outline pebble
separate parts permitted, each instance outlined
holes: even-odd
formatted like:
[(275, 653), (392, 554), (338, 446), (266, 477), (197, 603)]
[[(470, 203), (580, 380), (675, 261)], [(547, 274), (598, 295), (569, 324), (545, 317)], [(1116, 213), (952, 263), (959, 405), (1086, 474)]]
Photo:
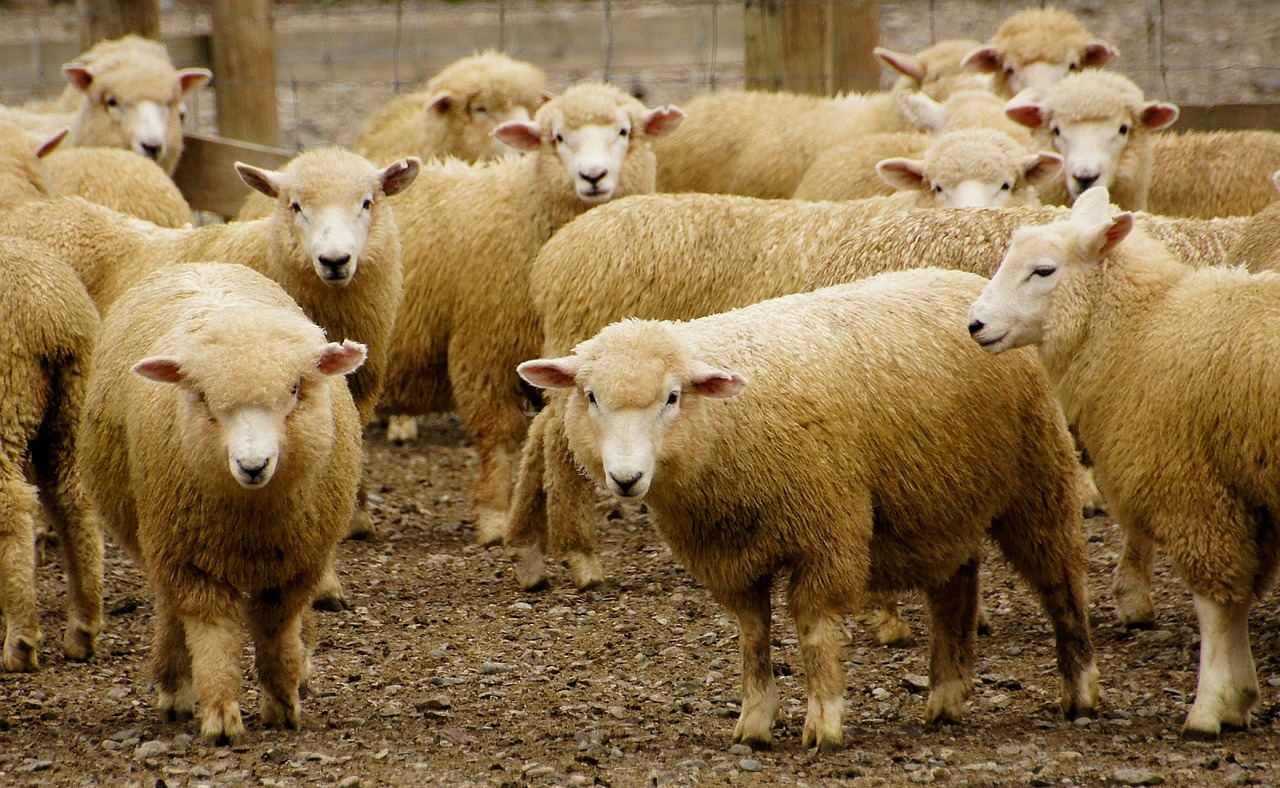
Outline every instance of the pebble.
[(739, 763), (739, 767), (742, 771), (749, 772), (762, 772), (764, 768), (763, 764), (758, 760), (751, 758), (744, 758)]
[(929, 680), (927, 676), (916, 674), (908, 674), (903, 677), (902, 684), (908, 691), (914, 694), (928, 691), (929, 687)]
[(1121, 769), (1112, 774), (1109, 781), (1116, 784), (1131, 786), (1143, 786), (1160, 785), (1164, 783), (1164, 779), (1155, 773), (1147, 770), (1137, 769)]
[(134, 758), (139, 760), (149, 758), (154, 758), (168, 753), (170, 749), (170, 745), (164, 741), (156, 740), (152, 740), (138, 745), (134, 752)]
[(494, 662), (483, 662), (481, 672), (487, 675), (508, 674), (514, 672), (514, 667), (506, 664)]
[(1093, 720), (1088, 717), (1078, 717), (1074, 722), (1075, 726), (1081, 728), (1086, 728), (1093, 724)]
[(523, 770), (523, 775), (529, 779), (535, 779), (553, 774), (555, 771), (554, 767), (543, 765), (534, 765), (528, 767)]
[(729, 754), (735, 756), (750, 756), (753, 752), (752, 748), (749, 745), (738, 743), (729, 748)]
[(361, 786), (362, 782), (361, 778), (357, 776), (349, 776), (337, 783), (337, 788), (358, 788)]

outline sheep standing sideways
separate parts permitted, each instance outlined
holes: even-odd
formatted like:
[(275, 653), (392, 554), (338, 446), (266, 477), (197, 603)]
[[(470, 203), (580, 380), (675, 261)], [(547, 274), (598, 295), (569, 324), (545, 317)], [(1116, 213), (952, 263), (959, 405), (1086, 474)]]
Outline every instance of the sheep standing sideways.
[(677, 128), (684, 114), (674, 107), (651, 109), (614, 87), (597, 82), (573, 85), (540, 108), (532, 122), (512, 122), (498, 128), (498, 136), (529, 155), (469, 166), (457, 161), (425, 166), (418, 187), (403, 196), (396, 209), (404, 248), (405, 296), (391, 341), (387, 381), (378, 409), (383, 413), (417, 415), (454, 409), (475, 438), (481, 465), (475, 489), (477, 540), (490, 545), (503, 539), (512, 483), (513, 459), (525, 434), (524, 394), (512, 370), (519, 361), (538, 353), (540, 337), (528, 290), (529, 265), (540, 247), (557, 229), (588, 209), (620, 196), (653, 191), (655, 167), (650, 141)]
[(801, 743), (826, 749), (842, 743), (843, 673), (838, 661), (842, 613), (872, 592), (922, 588), (928, 595), (932, 644), (927, 722), (959, 721), (971, 684), (976, 640), (977, 571), (983, 536), (990, 534), (1018, 572), (1037, 590), (1053, 624), (1062, 683), (1061, 708), (1068, 717), (1093, 714), (1099, 697), (1084, 587), (1085, 562), (1071, 440), (1044, 376), (1031, 353), (994, 367), (964, 334), (964, 311), (986, 280), (957, 272), (911, 271), (812, 293), (783, 297), (685, 323), (632, 320), (612, 325), (565, 357), (525, 362), (518, 370), (533, 385), (569, 390), (564, 426), (574, 457), (591, 476), (621, 499), (645, 501), (676, 556), (738, 620), (742, 660), (742, 708), (733, 739), (756, 746), (770, 745), (780, 699), (771, 668), (771, 589), (775, 575), (789, 573), (788, 601), (799, 635), (809, 699)]
[(964, 68), (993, 75), (992, 91), (1007, 99), (1028, 88), (1044, 92), (1069, 74), (1085, 69), (1104, 67), (1120, 54), (1106, 42), (1095, 38), (1079, 20), (1068, 12), (1052, 7), (1025, 9), (1011, 16), (1001, 24), (989, 43), (967, 53), (963, 61)]
[(299, 686), (307, 677), (309, 662), (300, 634), (303, 614), (350, 519), (360, 473), (360, 423), (343, 375), (355, 371), (366, 355), (360, 344), (330, 342), (276, 283), (242, 265), (180, 264), (153, 273), (124, 295), (104, 318), (84, 410), (80, 460), (87, 486), (112, 535), (144, 571), (155, 599), (156, 623), (153, 662), (160, 710), (169, 718), (190, 717), (198, 699), (202, 735), (220, 744), (236, 740), (244, 731), (238, 704), (243, 620), (254, 643), (263, 723), (291, 728), (299, 725)]
[(6, 285), (0, 289), (0, 335), (5, 336), (6, 350), (0, 369), (0, 604), (6, 624), (2, 666), (7, 671), (36, 670), (41, 636), (35, 594), (34, 517), (41, 508), (60, 538), (68, 590), (68, 615), (62, 646), (65, 656), (79, 661), (93, 656), (102, 621), (103, 541), (101, 526), (84, 493), (74, 460), (77, 449), (77, 433), (99, 321), (97, 311), (74, 272), (42, 247), (17, 239), (5, 238), (0, 246), (0, 268)]
[[(1272, 513), (1280, 512), (1280, 466), (1274, 460), (1280, 429), (1272, 410), (1280, 392), (1280, 276), (1220, 268), (1190, 269), (1135, 227), (1131, 213), (1113, 213), (1105, 189), (1083, 194), (1067, 221), (1017, 231), (994, 278), (971, 307), (969, 330), (976, 342), (993, 354), (1028, 345), (1036, 346), (1062, 406), (1095, 460), (1097, 479), (1115, 515), (1126, 529), (1155, 539), (1166, 550), (1173, 568), (1193, 594), (1201, 636), (1199, 684), (1182, 732), (1186, 738), (1216, 738), (1224, 727), (1247, 727), (1260, 691), (1249, 646), (1248, 613), (1251, 601), (1274, 584), (1280, 547)], [(1212, 304), (1213, 331), (1203, 331), (1204, 305)]]

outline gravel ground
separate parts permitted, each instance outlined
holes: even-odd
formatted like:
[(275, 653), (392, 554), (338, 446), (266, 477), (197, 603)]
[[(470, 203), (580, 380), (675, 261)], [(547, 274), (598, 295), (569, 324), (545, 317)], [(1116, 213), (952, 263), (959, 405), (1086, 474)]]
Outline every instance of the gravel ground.
[[(909, 783), (1035, 785), (1279, 784), (1280, 744), (1273, 729), (1280, 699), (1280, 622), (1272, 604), (1259, 605), (1252, 622), (1263, 694), (1254, 730), (1210, 743), (1181, 742), (1177, 731), (1195, 686), (1198, 641), (1189, 597), (1162, 567), (1158, 586), (1158, 626), (1131, 633), (1115, 625), (1107, 584), (1118, 546), (1117, 531), (1103, 517), (1087, 521), (1094, 631), (1104, 696), (1100, 719), (1070, 723), (1058, 718), (1052, 635), (1030, 592), (996, 559), (984, 568), (984, 598), (995, 632), (981, 640), (977, 682), (965, 724), (933, 730), (921, 725), (927, 660), (920, 604), (911, 598), (905, 609), (922, 645), (903, 649), (880, 648), (855, 626), (844, 654), (849, 703), (843, 751), (817, 755), (799, 745), (805, 702), (796, 636), (779, 598), (774, 647), (782, 704), (774, 749), (755, 753), (729, 744), (740, 695), (736, 627), (677, 564), (645, 516), (632, 512), (601, 527), (602, 558), (613, 579), (598, 590), (578, 594), (561, 571), (547, 592), (522, 593), (501, 550), (475, 548), (469, 514), (476, 455), (452, 418), (430, 419), (417, 442), (400, 448), (372, 435), (366, 470), (372, 480), (378, 535), (372, 541), (343, 543), (341, 558), (352, 611), (317, 614), (316, 670), (299, 733), (264, 730), (250, 719), (246, 739), (230, 749), (203, 745), (194, 724), (164, 723), (152, 708), (147, 663), (151, 609), (139, 572), (109, 544), (106, 589), (107, 625), (98, 657), (86, 664), (68, 663), (57, 651), (63, 595), (56, 559), (39, 571), (44, 632), (43, 667), (38, 673), (0, 676), (0, 784), (7, 785), (490, 785), (893, 785)], [(256, 693), (246, 676), (245, 709), (256, 709)]]

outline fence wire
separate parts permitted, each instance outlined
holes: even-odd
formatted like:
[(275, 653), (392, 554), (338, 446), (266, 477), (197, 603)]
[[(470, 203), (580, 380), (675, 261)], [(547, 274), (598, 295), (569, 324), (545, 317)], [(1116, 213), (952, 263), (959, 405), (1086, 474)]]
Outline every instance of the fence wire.
[[(653, 103), (679, 102), (698, 92), (745, 86), (745, 8), (749, 2), (777, 8), (780, 0), (476, 0), (391, 0), (379, 3), (341, 1), (280, 3), (275, 6), (273, 21), (277, 42), (277, 91), (287, 144), (296, 147), (350, 140), (363, 117), (394, 94), (415, 89), (452, 59), (492, 47), (534, 62), (548, 72), (552, 90), (583, 78), (608, 78)], [(1096, 36), (1114, 44), (1122, 54), (1115, 67), (1135, 80), (1149, 96), (1190, 104), (1280, 101), (1280, 3), (1275, 0), (1136, 0), (1124, 3), (1066, 0), (1054, 4), (1077, 15)], [(1021, 8), (1045, 6), (1045, 0), (880, 0), (788, 0), (788, 5), (854, 3), (875, 8), (878, 39), (883, 46), (908, 53), (947, 38), (989, 39), (1002, 20)], [(0, 11), (0, 103), (10, 104), (59, 91), (62, 85), (59, 61), (50, 59), (78, 39), (74, 9), (60, 6), (50, 10)], [(164, 14), (163, 31), (170, 43), (207, 34), (211, 24), (208, 4), (180, 2)], [(191, 108), (197, 123), (213, 129), (213, 99), (205, 90)]]

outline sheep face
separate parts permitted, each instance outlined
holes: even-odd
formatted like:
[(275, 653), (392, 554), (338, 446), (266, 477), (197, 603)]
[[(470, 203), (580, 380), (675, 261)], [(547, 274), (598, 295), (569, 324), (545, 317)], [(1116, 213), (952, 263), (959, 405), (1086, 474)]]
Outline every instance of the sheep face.
[(1101, 68), (1119, 55), (1118, 51), (1104, 41), (1091, 39), (1086, 28), (1072, 14), (1051, 8), (1025, 10), (1014, 15), (1001, 24), (991, 43), (973, 50), (962, 60), (962, 66), (969, 70), (996, 75), (996, 93), (1011, 97), (1025, 90), (1046, 92), (1069, 74), (1088, 68)]
[(557, 156), (581, 201), (590, 205), (606, 203), (616, 195), (625, 160), (633, 145), (647, 145), (648, 140), (665, 135), (676, 129), (685, 116), (682, 110), (672, 107), (648, 110), (633, 99), (613, 89), (593, 84), (585, 84), (571, 88), (539, 110), (534, 121), (523, 123), (508, 123), (498, 127), (494, 134), (504, 143), (520, 150), (536, 151)]
[(665, 464), (664, 447), (670, 442), (678, 444), (687, 419), (682, 411), (686, 398), (693, 398), (692, 408), (698, 408), (697, 398), (730, 398), (740, 393), (747, 383), (741, 375), (720, 370), (702, 362), (683, 360), (681, 351), (646, 343), (656, 324), (637, 321), (633, 324), (615, 324), (578, 349), (576, 355), (557, 359), (543, 359), (526, 362), (518, 367), (519, 375), (537, 387), (572, 389), (564, 425), (575, 454), (617, 497), (639, 499), (648, 493), (658, 471)]
[(397, 194), (414, 181), (422, 163), (415, 157), (398, 161), (380, 170), (356, 154), (329, 150), (312, 152), (297, 157), (282, 171), (268, 171), (237, 162), (236, 169), (249, 186), (278, 201), (273, 221), (288, 223), (287, 235), (295, 249), (292, 258), (313, 269), (316, 276), (328, 287), (341, 288), (350, 284), (355, 276), (373, 224), (385, 197)]
[(456, 140), (456, 148), (449, 153), (468, 162), (496, 158), (512, 154), (513, 150), (494, 135), (495, 129), (504, 124), (528, 122), (545, 94), (539, 94), (536, 102), (513, 103), (512, 98), (502, 92), (483, 90), (462, 96), (446, 90), (433, 94), (425, 112), (451, 127), (446, 139)]
[(1100, 271), (1103, 258), (1128, 235), (1133, 225), (1132, 213), (1111, 216), (1107, 190), (1098, 188), (1076, 203), (1068, 221), (1037, 227), (1025, 227), (1015, 232), (1001, 266), (970, 309), (968, 330), (975, 341), (992, 354), (1027, 345), (1043, 345), (1070, 332), (1059, 312), (1085, 314), (1076, 302), (1084, 300), (1091, 278)]
[(211, 72), (206, 69), (191, 68), (177, 71), (166, 62), (141, 58), (128, 64), (128, 70), (105, 69), (95, 74), (95, 66), (72, 62), (63, 68), (68, 82), (85, 94), (73, 122), (72, 137), (77, 144), (128, 149), (154, 160), (168, 172), (172, 174), (182, 147), (182, 122), (185, 115), (184, 99), (211, 79)]
[[(174, 355), (153, 356), (140, 360), (132, 368), (136, 374), (156, 382), (178, 386), (176, 419), (185, 461), (198, 471), (198, 476), (216, 485), (226, 471), (241, 488), (252, 490), (263, 488), (283, 470), (295, 479), (301, 466), (316, 467), (316, 457), (326, 455), (333, 442), (327, 376), (348, 374), (360, 366), (366, 355), (364, 346), (354, 342), (324, 343), (322, 332), (309, 323), (297, 331), (289, 327), (271, 327), (268, 339), (248, 308), (229, 309), (205, 326), (194, 345)], [(313, 456), (300, 457), (289, 454), (290, 443), (306, 446)]]
[(885, 159), (876, 165), (879, 176), (897, 190), (918, 192), (918, 208), (997, 208), (1018, 205), (1036, 205), (1039, 201), (1034, 187), (1058, 176), (1062, 158), (1047, 152), (1028, 155), (1016, 141), (1001, 132), (985, 129), (950, 132), (941, 135), (930, 146), (923, 160), (900, 158)]

